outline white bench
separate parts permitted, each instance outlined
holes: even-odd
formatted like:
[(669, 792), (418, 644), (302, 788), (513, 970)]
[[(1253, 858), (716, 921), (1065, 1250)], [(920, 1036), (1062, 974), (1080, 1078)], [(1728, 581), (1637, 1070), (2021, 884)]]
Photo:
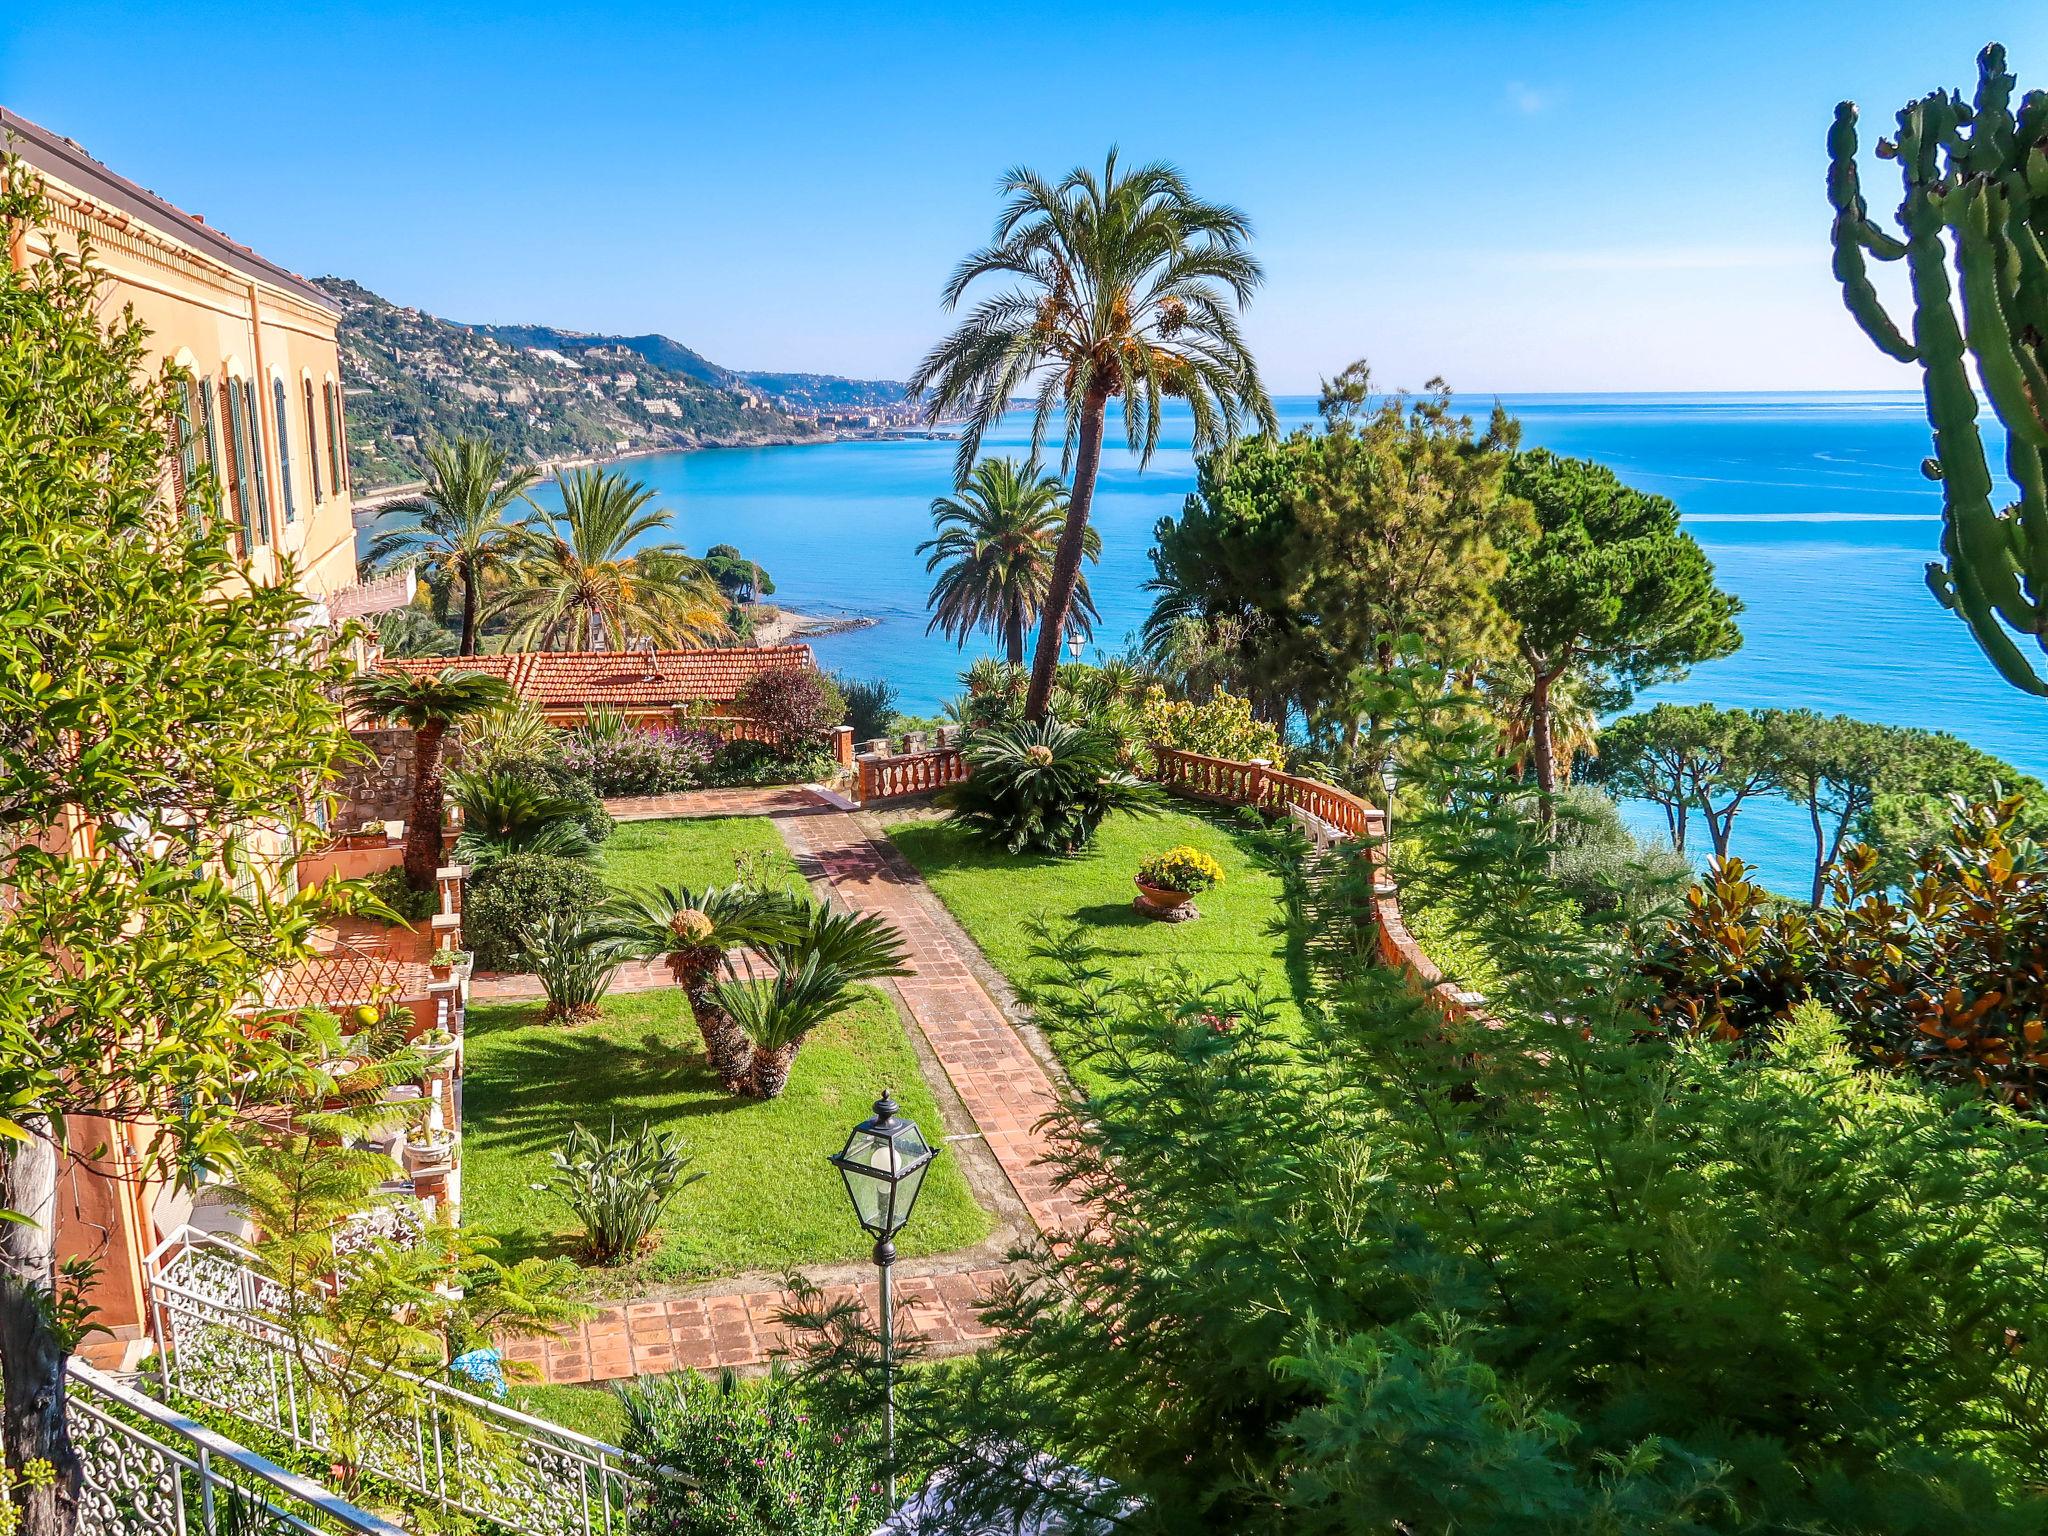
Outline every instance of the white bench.
[(1319, 853), (1325, 852), (1336, 843), (1347, 840), (1349, 835), (1299, 805), (1289, 804), (1288, 814), (1302, 829), (1315, 851)]

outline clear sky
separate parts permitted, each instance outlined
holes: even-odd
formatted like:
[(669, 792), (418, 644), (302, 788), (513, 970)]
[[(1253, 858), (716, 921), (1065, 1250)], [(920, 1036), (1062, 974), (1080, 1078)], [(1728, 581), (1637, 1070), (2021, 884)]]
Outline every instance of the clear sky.
[(1974, 79), (1974, 51), (1993, 37), (2008, 44), (2023, 86), (2048, 84), (2048, 5), (1989, 3), (1730, 4), (1600, 3), (1086, 6), (627, 3), (177, 4), (61, 0), (0, 8), (0, 102), (78, 141), (112, 166), (299, 271), (352, 275), (390, 298), (459, 319), (667, 333), (727, 365), (900, 377), (942, 329), (936, 292), (954, 260), (988, 235), (997, 175), (1016, 162), (1056, 173), (1107, 148), (1179, 162), (1201, 193), (1247, 209), (1269, 277), (1247, 326), (1272, 388), (1299, 393), (1359, 355), (1390, 385), (1443, 374), (1462, 390), (1903, 388), (1915, 378), (1871, 349), (1841, 311), (1826, 265), (1823, 138), (1835, 100), (1854, 96), (1879, 128), (1910, 94)]

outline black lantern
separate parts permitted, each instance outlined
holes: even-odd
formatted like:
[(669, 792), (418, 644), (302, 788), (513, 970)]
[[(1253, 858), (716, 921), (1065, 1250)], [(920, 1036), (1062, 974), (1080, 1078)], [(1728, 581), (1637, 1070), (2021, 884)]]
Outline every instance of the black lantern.
[(874, 1106), (875, 1116), (854, 1128), (844, 1149), (829, 1160), (839, 1169), (861, 1226), (881, 1243), (888, 1243), (907, 1222), (935, 1153), (913, 1121), (897, 1118), (897, 1105), (887, 1090)]

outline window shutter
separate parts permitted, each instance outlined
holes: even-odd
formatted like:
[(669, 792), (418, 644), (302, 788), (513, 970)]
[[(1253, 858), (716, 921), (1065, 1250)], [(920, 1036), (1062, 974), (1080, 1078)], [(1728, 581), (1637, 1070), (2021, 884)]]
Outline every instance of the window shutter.
[(302, 379), (302, 389), (306, 437), (308, 452), (309, 476), (313, 497), (316, 503), (321, 495), (321, 470), (312, 383), (310, 379)]
[(290, 464), (291, 438), (286, 385), (281, 377), (273, 377), (273, 390), (277, 445), (280, 473), (280, 487), (283, 515), (287, 525), (296, 520), (296, 513)]
[(246, 438), (245, 446), (250, 458), (250, 480), (254, 490), (257, 542), (266, 546), (272, 542), (268, 476), (261, 443), (259, 407), (253, 381), (244, 379), (242, 383), (243, 409)]

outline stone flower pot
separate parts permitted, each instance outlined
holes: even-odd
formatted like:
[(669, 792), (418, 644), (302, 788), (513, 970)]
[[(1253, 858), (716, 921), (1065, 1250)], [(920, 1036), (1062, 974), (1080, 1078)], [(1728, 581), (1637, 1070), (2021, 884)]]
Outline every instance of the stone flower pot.
[(1193, 905), (1194, 893), (1153, 886), (1133, 877), (1140, 894), (1139, 905), (1153, 915), (1176, 921), (1197, 915)]

